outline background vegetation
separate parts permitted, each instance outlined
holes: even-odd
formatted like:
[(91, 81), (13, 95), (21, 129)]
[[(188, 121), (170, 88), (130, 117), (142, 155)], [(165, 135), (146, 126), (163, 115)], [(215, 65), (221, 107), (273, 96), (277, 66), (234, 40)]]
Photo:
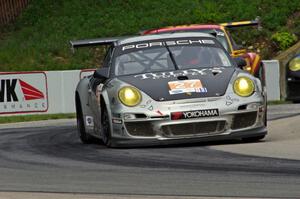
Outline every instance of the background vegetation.
[[(77, 39), (126, 35), (136, 34), (141, 30), (166, 26), (199, 23), (217, 23), (253, 19), (257, 16), (261, 17), (264, 28), (260, 31), (250, 28), (233, 31), (235, 38), (241, 43), (261, 53), (264, 58), (269, 58), (282, 49), (280, 42), (286, 39), (273, 39), (283, 35), (273, 35), (279, 32), (299, 36), (294, 38), (300, 38), (300, 5), (299, 0), (282, 0), (278, 1), (268, 0), (215, 0), (146, 0), (140, 1), (134, 0), (31, 0), (29, 5), (15, 23), (5, 27), (0, 27), (0, 71), (56, 70), (90, 68), (98, 64), (103, 54), (103, 49), (80, 49), (73, 56), (68, 41)], [(287, 48), (297, 41), (288, 42)]]

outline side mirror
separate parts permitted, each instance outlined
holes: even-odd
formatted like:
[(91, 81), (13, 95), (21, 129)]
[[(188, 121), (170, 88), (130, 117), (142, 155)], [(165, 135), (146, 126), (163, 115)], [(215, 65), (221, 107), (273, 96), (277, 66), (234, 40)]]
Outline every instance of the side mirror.
[(93, 75), (93, 77), (102, 81), (104, 81), (109, 78), (109, 68), (105, 67), (106, 68), (101, 68), (95, 71)]
[(234, 60), (238, 67), (242, 69), (246, 66), (247, 66), (247, 62), (245, 61), (246, 60), (240, 57), (236, 57), (238, 58), (234, 58)]

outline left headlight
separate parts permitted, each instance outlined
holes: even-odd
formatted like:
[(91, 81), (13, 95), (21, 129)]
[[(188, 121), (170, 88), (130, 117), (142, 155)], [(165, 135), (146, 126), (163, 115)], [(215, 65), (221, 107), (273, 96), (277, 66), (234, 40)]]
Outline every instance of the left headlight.
[(299, 56), (295, 58), (290, 61), (289, 65), (289, 69), (292, 71), (299, 71), (300, 69), (300, 56)]
[(239, 77), (234, 81), (233, 88), (234, 92), (238, 95), (243, 97), (247, 97), (253, 94), (255, 87), (254, 83), (250, 78), (243, 76), (244, 77)]
[(118, 97), (119, 95), (119, 100), (125, 105), (131, 107), (138, 105), (141, 102), (142, 98), (141, 94), (139, 90), (133, 87), (129, 86), (125, 86), (119, 90)]

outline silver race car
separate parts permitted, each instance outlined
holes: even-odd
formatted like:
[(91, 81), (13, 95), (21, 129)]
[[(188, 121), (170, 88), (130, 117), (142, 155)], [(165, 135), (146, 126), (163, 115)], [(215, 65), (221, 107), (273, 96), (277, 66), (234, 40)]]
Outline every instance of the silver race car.
[(88, 40), (70, 41), (73, 48), (88, 46), (104, 45), (109, 46), (102, 67), (95, 71), (93, 75), (83, 78), (78, 84), (75, 95), (78, 130), (80, 138), (83, 143), (89, 143), (94, 137), (102, 139), (104, 144), (110, 147), (180, 143), (190, 143), (204, 141), (232, 139), (240, 139), (248, 141), (256, 141), (264, 138), (267, 133), (266, 122), (266, 97), (259, 80), (241, 69), (246, 63), (241, 59), (233, 60), (219, 42), (211, 34), (197, 33), (172, 33), (158, 35), (138, 36), (123, 38), (108, 38)]

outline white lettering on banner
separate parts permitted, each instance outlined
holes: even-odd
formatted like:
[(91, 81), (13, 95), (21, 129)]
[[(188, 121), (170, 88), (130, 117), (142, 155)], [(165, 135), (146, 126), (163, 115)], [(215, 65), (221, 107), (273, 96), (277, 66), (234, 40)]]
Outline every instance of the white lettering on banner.
[(47, 79), (45, 73), (41, 72), (25, 72), (23, 73), (0, 73), (0, 114), (28, 113), (35, 112), (46, 112), (48, 109), (48, 102)]

